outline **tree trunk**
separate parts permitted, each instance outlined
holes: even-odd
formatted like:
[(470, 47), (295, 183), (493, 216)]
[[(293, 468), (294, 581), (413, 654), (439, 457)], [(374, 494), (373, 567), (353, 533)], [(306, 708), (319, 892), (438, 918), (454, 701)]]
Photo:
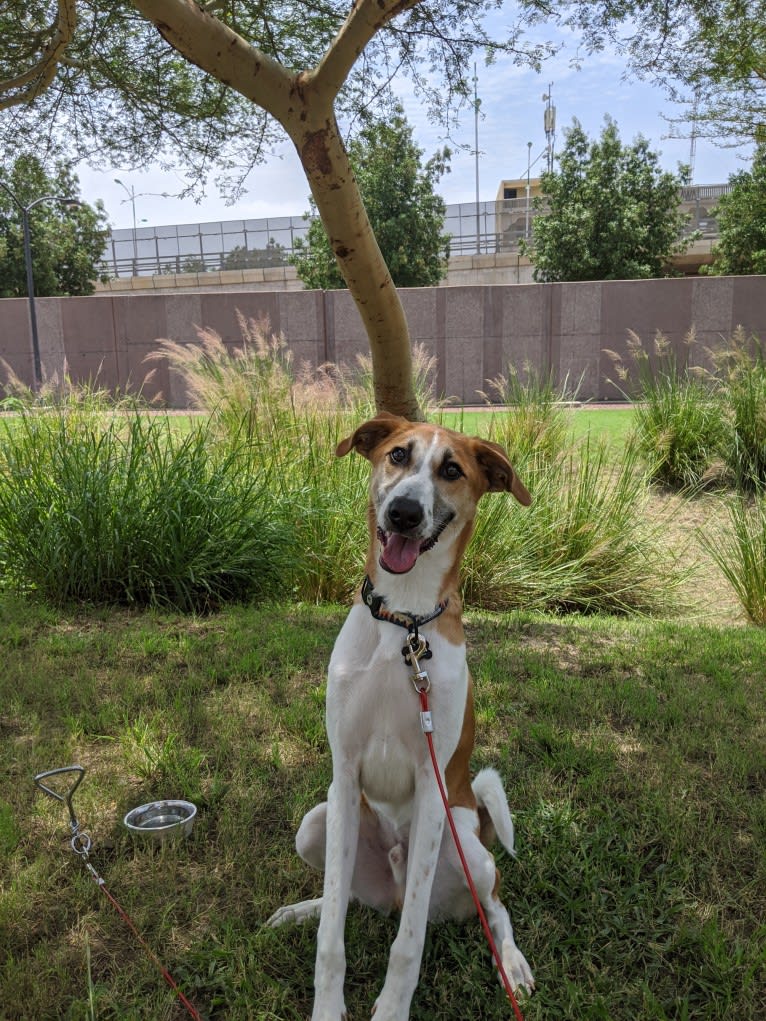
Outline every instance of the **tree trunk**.
[(403, 308), (371, 228), (334, 115), (334, 100), (357, 56), (381, 25), (416, 0), (357, 0), (340, 32), (315, 71), (293, 73), (254, 47), (194, 0), (132, 0), (134, 6), (151, 21), (162, 35), (181, 55), (269, 112), (284, 127), (294, 143), (343, 276), (360, 313), (371, 348), (376, 406), (414, 420), (423, 418), (414, 393), (410, 336)]
[(415, 420), (423, 418), (412, 385), (413, 377), (410, 336), (402, 304), (371, 227), (331, 106), (313, 112), (304, 120), (285, 125), (295, 145), (320, 215), (342, 274), (361, 316), (371, 349), (376, 404), (378, 410), (385, 410)]

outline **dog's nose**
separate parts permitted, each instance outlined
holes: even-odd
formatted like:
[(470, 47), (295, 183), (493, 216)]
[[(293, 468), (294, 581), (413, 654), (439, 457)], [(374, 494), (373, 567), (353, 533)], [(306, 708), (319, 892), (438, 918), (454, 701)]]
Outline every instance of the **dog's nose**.
[(423, 507), (419, 502), (407, 497), (397, 497), (391, 503), (387, 511), (387, 515), (393, 531), (408, 532), (418, 527), (422, 522), (424, 515)]

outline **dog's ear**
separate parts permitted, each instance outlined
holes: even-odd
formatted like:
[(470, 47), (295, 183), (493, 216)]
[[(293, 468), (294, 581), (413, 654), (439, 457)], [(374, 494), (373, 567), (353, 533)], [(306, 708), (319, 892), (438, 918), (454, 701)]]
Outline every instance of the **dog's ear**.
[(509, 491), (523, 506), (528, 506), (532, 503), (530, 494), (517, 475), (503, 447), (491, 441), (476, 439), (475, 444), (475, 453), (476, 459), (488, 480), (488, 491)]
[(376, 417), (360, 425), (351, 436), (341, 441), (336, 448), (336, 456), (340, 457), (345, 456), (352, 448), (364, 456), (369, 457), (372, 451), (395, 430), (409, 424), (405, 418), (385, 412), (380, 412)]

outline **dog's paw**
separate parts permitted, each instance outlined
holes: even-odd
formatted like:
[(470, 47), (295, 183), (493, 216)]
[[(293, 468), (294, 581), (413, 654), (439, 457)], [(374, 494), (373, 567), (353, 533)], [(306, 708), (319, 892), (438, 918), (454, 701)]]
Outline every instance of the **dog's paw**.
[(285, 924), (298, 924), (310, 919), (320, 917), (322, 900), (318, 899), (305, 901), (280, 907), (264, 924), (268, 927), (278, 927)]
[(524, 993), (531, 995), (535, 987), (534, 977), (524, 956), (512, 940), (505, 939), (502, 946), (502, 955), (503, 965), (515, 993)]

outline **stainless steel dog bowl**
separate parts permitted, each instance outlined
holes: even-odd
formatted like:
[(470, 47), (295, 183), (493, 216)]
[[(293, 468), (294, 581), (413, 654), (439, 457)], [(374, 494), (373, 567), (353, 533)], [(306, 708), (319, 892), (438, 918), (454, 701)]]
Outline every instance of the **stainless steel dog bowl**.
[(192, 803), (181, 800), (162, 800), (140, 806), (129, 811), (125, 816), (123, 821), (126, 828), (134, 835), (145, 836), (159, 841), (176, 837), (187, 837), (191, 833), (198, 808)]

